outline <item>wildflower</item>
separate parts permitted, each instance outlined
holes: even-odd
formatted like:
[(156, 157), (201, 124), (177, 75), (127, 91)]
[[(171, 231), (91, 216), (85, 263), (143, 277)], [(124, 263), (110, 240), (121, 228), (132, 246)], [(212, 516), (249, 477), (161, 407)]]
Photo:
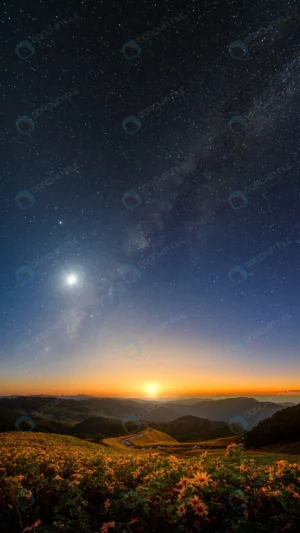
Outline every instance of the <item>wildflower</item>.
[(300, 499), (300, 495), (294, 491), (291, 492), (291, 493), (294, 498), (299, 500)]
[(31, 532), (34, 529), (40, 525), (41, 525), (41, 520), (37, 519), (31, 527), (26, 527), (23, 531), (23, 533), (27, 533)]
[(180, 504), (177, 509), (178, 509), (178, 512), (179, 516), (183, 516), (186, 512), (186, 510), (184, 504)]
[(107, 499), (104, 503), (105, 511), (106, 511), (106, 513), (111, 505), (110, 500), (108, 497)]
[(268, 494), (269, 490), (267, 487), (262, 487), (261, 490), (262, 493), (266, 495)]
[(190, 483), (190, 479), (186, 477), (182, 477), (178, 483), (176, 484), (183, 487), (184, 487), (188, 486)]
[(129, 521), (131, 522), (128, 522), (128, 525), (132, 525), (131, 524), (139, 522), (141, 520), (138, 518), (134, 518)]
[(197, 503), (193, 508), (194, 513), (199, 516), (204, 516), (208, 515), (208, 509), (206, 505), (202, 502), (201, 501)]
[(185, 493), (186, 487), (182, 487), (178, 492), (178, 500), (182, 500), (182, 499), (185, 495)]
[(206, 474), (205, 472), (196, 472), (196, 473), (192, 479), (191, 482), (194, 483), (204, 486), (211, 482), (211, 476)]
[(116, 522), (114, 521), (109, 522), (103, 523), (101, 528), (100, 533), (107, 533), (111, 528), (115, 528)]
[(199, 497), (196, 495), (194, 495), (190, 500), (189, 502), (192, 507), (193, 507), (199, 503), (200, 501)]

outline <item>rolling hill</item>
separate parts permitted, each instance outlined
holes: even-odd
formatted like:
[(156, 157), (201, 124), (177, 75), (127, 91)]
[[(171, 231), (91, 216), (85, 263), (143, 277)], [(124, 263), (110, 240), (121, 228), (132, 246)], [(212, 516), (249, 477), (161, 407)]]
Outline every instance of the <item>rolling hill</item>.
[[(115, 398), (89, 398), (84, 396), (79, 399), (70, 399), (66, 397), (30, 396), (23, 396), (4, 398), (0, 398), (0, 431), (15, 430), (14, 424), (18, 417), (25, 414), (29, 415), (38, 420), (39, 431), (53, 432), (69, 434), (70, 425), (85, 423), (79, 429), (79, 433), (94, 433), (99, 432), (107, 436), (118, 436), (124, 433), (120, 421), (125, 417), (134, 414), (139, 418), (147, 422), (153, 427), (166, 432), (179, 440), (201, 439), (212, 438), (216, 436), (226, 436), (225, 427), (231, 417), (238, 415), (244, 416), (250, 409), (254, 409), (255, 413), (247, 417), (248, 428), (252, 429), (262, 420), (271, 416), (278, 411), (286, 408), (288, 404), (277, 404), (270, 402), (263, 403), (251, 398), (233, 398), (218, 400), (202, 400), (195, 404), (191, 403), (192, 399), (176, 403), (174, 400), (163, 403), (153, 401), (150, 405), (147, 401)], [(184, 420), (184, 417), (197, 417), (196, 426), (192, 427), (192, 418)], [(206, 420), (207, 433), (203, 424), (199, 419)], [(209, 421), (217, 423), (217, 425), (209, 426)], [(39, 409), (44, 409), (43, 415), (39, 414)], [(149, 404), (149, 412), (145, 414), (145, 410)], [(55, 402), (55, 405), (49, 406), (50, 402)], [(99, 421), (93, 420), (100, 417)]]
[(163, 433), (179, 442), (198, 441), (212, 439), (222, 437), (233, 436), (226, 423), (207, 420), (192, 416), (185, 416), (174, 420), (169, 423), (158, 423), (151, 422), (141, 423), (141, 427), (137, 427), (135, 423), (130, 424), (126, 423), (127, 432), (121, 422), (116, 420), (102, 417), (95, 417), (80, 423), (74, 426), (70, 429), (70, 434), (78, 435), (87, 434), (92, 435), (96, 433), (101, 433), (106, 437), (117, 437), (127, 435), (132, 435), (136, 432), (147, 428), (148, 427)]
[(149, 426), (155, 429), (157, 429), (175, 438), (178, 442), (197, 441), (212, 439), (223, 437), (232, 436), (232, 433), (229, 428), (227, 423), (218, 421), (214, 421), (194, 416), (184, 416), (167, 423), (158, 423), (150, 422)]
[(97, 433), (102, 433), (106, 437), (116, 437), (123, 436), (125, 433), (121, 420), (118, 420), (102, 416), (98, 416), (84, 421), (77, 424), (70, 429), (69, 433), (73, 435), (93, 435)]
[(300, 404), (295, 406), (286, 408), (276, 413), (268, 419), (261, 421), (258, 425), (245, 435), (245, 443), (247, 448), (254, 448), (284, 443), (295, 443), (299, 445), (300, 441)]

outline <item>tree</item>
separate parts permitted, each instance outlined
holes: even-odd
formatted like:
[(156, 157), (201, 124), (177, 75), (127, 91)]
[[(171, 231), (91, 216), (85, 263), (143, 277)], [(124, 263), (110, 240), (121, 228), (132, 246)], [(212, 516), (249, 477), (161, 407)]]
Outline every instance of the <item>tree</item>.
[(96, 433), (93, 437), (94, 442), (97, 443), (101, 442), (105, 437), (104, 436), (102, 433)]

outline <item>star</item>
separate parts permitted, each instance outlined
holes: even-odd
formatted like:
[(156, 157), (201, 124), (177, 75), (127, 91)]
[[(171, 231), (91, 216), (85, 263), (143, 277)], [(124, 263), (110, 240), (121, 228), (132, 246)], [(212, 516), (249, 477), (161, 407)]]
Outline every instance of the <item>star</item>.
[(72, 274), (71, 273), (68, 277), (67, 275), (66, 282), (67, 284), (72, 286), (77, 284), (78, 279), (77, 279), (76, 275)]

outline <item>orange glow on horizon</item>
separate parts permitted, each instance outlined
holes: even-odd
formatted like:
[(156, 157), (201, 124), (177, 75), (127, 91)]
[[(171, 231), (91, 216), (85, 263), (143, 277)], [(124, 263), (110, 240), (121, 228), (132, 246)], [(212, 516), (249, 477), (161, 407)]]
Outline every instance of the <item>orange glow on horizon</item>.
[[(294, 385), (271, 387), (267, 389), (258, 388), (248, 388), (243, 390), (239, 388), (223, 389), (214, 388), (190, 389), (162, 388), (158, 385), (154, 391), (154, 382), (147, 385), (142, 386), (140, 390), (134, 389), (131, 391), (129, 387), (126, 391), (111, 387), (109, 388), (93, 388), (69, 386), (55, 386), (51, 385), (39, 386), (33, 386), (28, 383), (21, 386), (15, 383), (9, 387), (7, 384), (0, 386), (0, 395), (60, 395), (87, 395), (101, 397), (109, 397), (132, 398), (136, 397), (148, 399), (151, 397), (153, 400), (167, 398), (185, 398), (219, 396), (235, 397), (240, 396), (269, 396), (279, 394), (300, 395), (299, 384), (298, 387)], [(287, 392), (289, 391), (299, 391), (299, 392)]]

